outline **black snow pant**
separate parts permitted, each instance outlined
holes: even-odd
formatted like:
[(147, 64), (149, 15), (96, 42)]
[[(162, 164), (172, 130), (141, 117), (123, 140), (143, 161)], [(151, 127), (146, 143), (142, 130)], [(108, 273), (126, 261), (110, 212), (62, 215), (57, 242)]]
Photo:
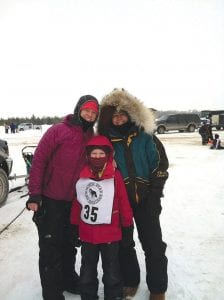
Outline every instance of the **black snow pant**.
[(209, 140), (209, 137), (207, 133), (201, 133), (202, 143), (202, 145), (207, 145)]
[(66, 201), (61, 201), (44, 198), (41, 209), (38, 212), (34, 213), (33, 220), (37, 226), (39, 237), (39, 269), (42, 288), (43, 300), (64, 300), (63, 291), (68, 287), (79, 283), (79, 277), (75, 270), (75, 263), (77, 250), (72, 244), (70, 232), (70, 217), (71, 203)]
[(113, 243), (99, 244), (96, 245), (87, 243), (83, 243), (81, 251), (82, 255), (82, 261), (80, 273), (81, 299), (84, 300), (94, 300), (98, 299), (98, 285), (99, 283), (97, 275), (97, 267), (99, 259), (99, 255), (101, 254), (102, 265), (103, 271), (103, 275), (102, 279), (104, 286), (104, 299), (109, 300), (122, 299), (122, 295), (123, 285), (122, 279), (120, 271), (119, 258), (119, 242), (111, 242)]
[[(145, 255), (146, 273), (146, 281), (150, 292), (157, 294), (166, 292), (168, 283), (167, 266), (168, 261), (165, 255), (166, 245), (162, 240), (162, 236), (159, 218), (161, 211), (160, 199), (156, 199), (156, 201), (145, 201), (143, 204), (133, 208), (134, 218), (140, 242)], [(131, 287), (136, 287), (140, 282), (140, 270), (135, 249), (134, 244), (128, 248), (120, 247), (120, 261), (121, 269), (124, 280), (124, 286)]]

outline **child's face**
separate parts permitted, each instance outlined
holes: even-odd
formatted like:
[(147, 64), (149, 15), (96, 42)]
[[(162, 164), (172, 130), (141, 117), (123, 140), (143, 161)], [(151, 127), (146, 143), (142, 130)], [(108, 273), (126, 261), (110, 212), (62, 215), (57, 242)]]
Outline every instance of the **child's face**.
[(90, 157), (93, 158), (101, 158), (106, 157), (106, 154), (103, 150), (99, 149), (95, 149), (90, 153)]

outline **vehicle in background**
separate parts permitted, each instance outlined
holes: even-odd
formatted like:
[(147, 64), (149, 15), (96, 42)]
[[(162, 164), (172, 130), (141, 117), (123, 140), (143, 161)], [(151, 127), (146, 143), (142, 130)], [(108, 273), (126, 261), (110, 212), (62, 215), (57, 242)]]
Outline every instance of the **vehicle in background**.
[(198, 128), (200, 127), (201, 122), (200, 118), (198, 114), (190, 113), (180, 113), (176, 114), (170, 114), (161, 116), (159, 119), (156, 119), (156, 129), (157, 133), (162, 134), (166, 132), (167, 131), (173, 130), (177, 130), (180, 132), (188, 131), (189, 132), (193, 132)]
[(210, 125), (210, 120), (204, 117), (202, 117), (200, 118), (201, 122), (201, 126), (204, 124)]
[(18, 125), (18, 131), (21, 131), (33, 129), (41, 129), (41, 125), (35, 125), (32, 123), (22, 123)]
[(9, 150), (7, 141), (3, 140), (0, 139), (0, 207), (5, 202), (8, 196), (9, 190), (9, 176), (11, 172), (13, 162), (9, 155)]
[(224, 110), (205, 110), (201, 111), (201, 118), (205, 118), (205, 119), (209, 120), (210, 124), (212, 128), (216, 128), (217, 130), (224, 129)]

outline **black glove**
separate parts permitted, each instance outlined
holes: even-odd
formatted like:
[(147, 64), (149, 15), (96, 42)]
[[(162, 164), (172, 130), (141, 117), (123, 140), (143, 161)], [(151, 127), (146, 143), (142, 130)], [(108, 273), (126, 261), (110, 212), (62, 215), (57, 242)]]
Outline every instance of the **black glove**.
[(163, 192), (162, 188), (149, 188), (148, 193), (147, 197), (148, 195), (149, 202), (152, 198), (152, 200), (154, 199), (158, 199), (162, 197), (163, 197)]
[(132, 225), (128, 227), (123, 227), (122, 230), (122, 237), (121, 244), (123, 248), (127, 248), (131, 246), (134, 246), (135, 244), (133, 238), (133, 236), (134, 226)]
[(158, 215), (160, 214), (162, 209), (161, 204), (161, 197), (163, 197), (163, 194), (162, 189), (150, 189), (148, 193), (148, 205), (145, 205), (145, 209), (149, 209), (151, 215)]
[(30, 195), (26, 203), (26, 207), (29, 211), (30, 209), (28, 208), (28, 204), (31, 203), (36, 203), (38, 206), (38, 210), (39, 210), (42, 204), (42, 196), (40, 195)]
[(161, 188), (155, 188), (149, 187), (148, 190), (141, 194), (140, 199), (139, 206), (142, 206), (144, 208), (155, 202), (160, 202), (160, 199), (162, 196), (163, 195), (162, 190)]
[(80, 247), (81, 246), (81, 242), (79, 238), (79, 229), (78, 225), (71, 224), (70, 227), (70, 240), (72, 245), (76, 247)]
[(32, 220), (37, 226), (39, 229), (41, 226), (45, 226), (45, 222), (46, 210), (44, 207), (41, 195), (36, 195), (34, 196), (30, 195), (29, 198), (26, 203), (26, 207), (29, 211), (30, 210), (28, 206), (30, 203), (34, 204), (34, 203), (38, 205), (37, 211), (34, 212)]

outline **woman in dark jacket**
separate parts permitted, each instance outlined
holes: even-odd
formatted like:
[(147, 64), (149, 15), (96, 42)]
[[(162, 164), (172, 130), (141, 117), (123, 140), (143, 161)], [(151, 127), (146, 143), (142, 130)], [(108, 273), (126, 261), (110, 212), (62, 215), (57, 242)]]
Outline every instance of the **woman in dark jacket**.
[[(165, 299), (165, 293), (167, 289), (167, 259), (165, 255), (166, 245), (162, 240), (162, 236), (159, 218), (161, 211), (161, 203), (160, 199), (163, 195), (163, 190), (165, 182), (168, 177), (168, 160), (162, 143), (153, 135), (154, 125), (154, 118), (152, 112), (147, 108), (137, 99), (124, 90), (115, 89), (109, 94), (104, 97), (101, 103), (101, 110), (99, 119), (98, 130), (99, 134), (108, 136), (113, 145), (115, 152), (115, 158), (117, 165), (123, 176), (129, 198), (133, 211), (136, 226), (141, 244), (145, 255), (146, 269), (146, 280), (150, 293), (150, 299), (154, 300), (156, 299), (161, 300)], [(140, 271), (135, 249), (132, 244), (129, 248), (124, 249), (121, 244), (120, 255), (120, 259), (121, 267), (124, 279), (124, 297), (134, 296), (137, 290), (140, 280)]]
[(93, 127), (97, 117), (99, 108), (97, 99), (89, 94), (80, 98), (75, 108), (73, 115), (69, 115), (61, 122), (49, 128), (40, 141), (35, 152), (29, 177), (29, 198), (27, 202), (27, 209), (34, 211), (33, 221), (36, 223), (38, 229), (40, 250), (39, 255), (39, 268), (42, 287), (43, 300), (64, 300), (63, 291), (67, 291), (73, 293), (79, 293), (79, 277), (75, 271), (76, 250), (73, 245), (70, 239), (70, 212), (74, 191), (74, 186), (84, 165), (86, 160), (85, 149), (86, 144), (93, 134)]

